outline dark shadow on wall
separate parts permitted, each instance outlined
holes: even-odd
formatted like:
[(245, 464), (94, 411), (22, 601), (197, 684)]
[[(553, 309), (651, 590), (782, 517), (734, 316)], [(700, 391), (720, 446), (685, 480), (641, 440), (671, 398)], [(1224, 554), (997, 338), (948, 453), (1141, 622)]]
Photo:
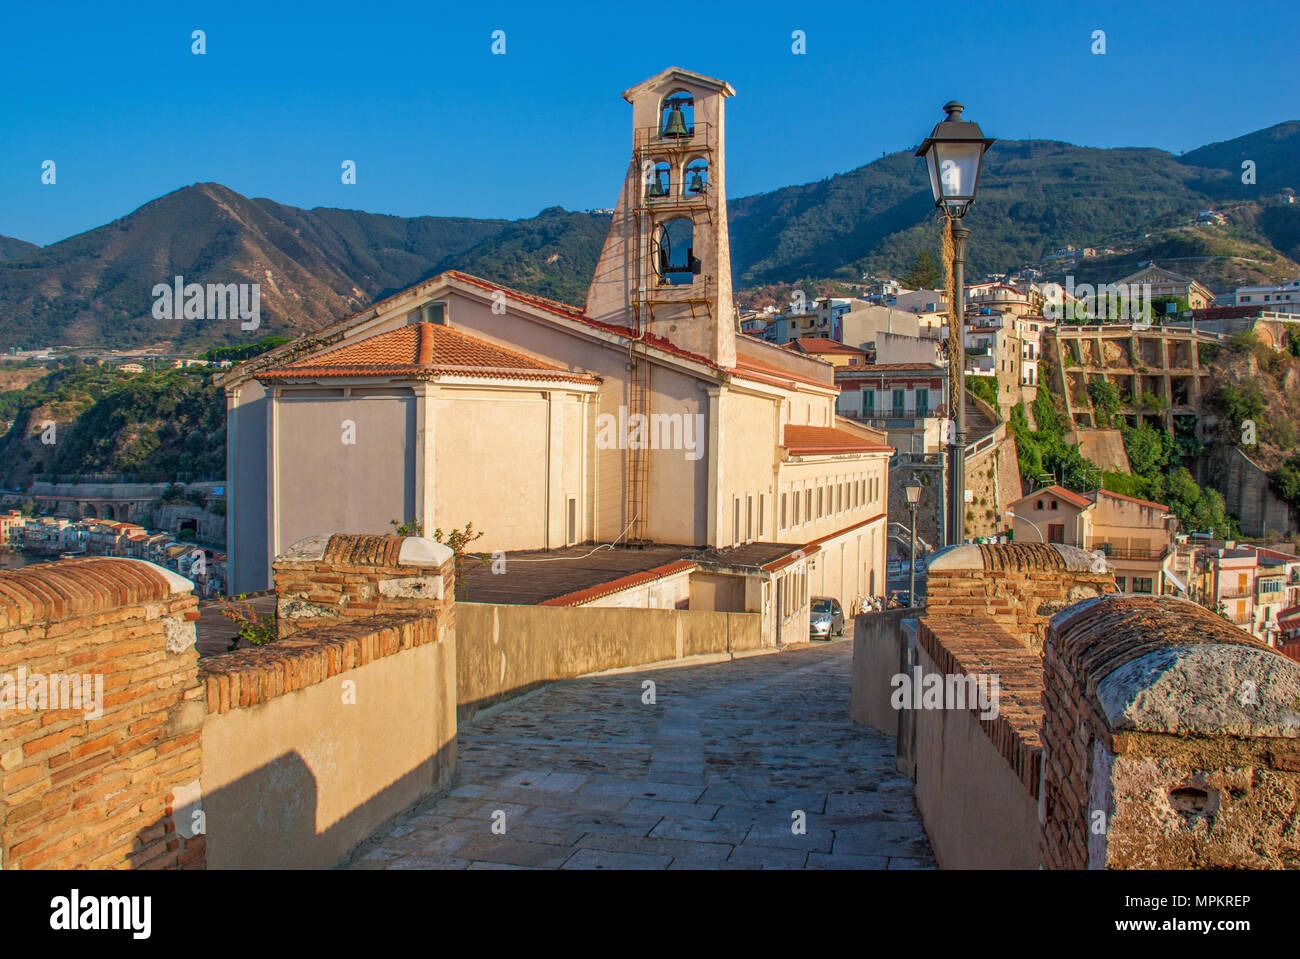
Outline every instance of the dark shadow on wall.
[[(347, 859), (359, 844), (412, 807), (450, 788), (455, 766), (456, 744), (454, 738), (433, 756), (324, 829), (318, 830), (319, 789), (317, 779), (301, 755), (290, 751), (201, 799), (201, 827), (206, 845), (205, 858), (191, 868), (240, 869), (327, 869)], [(130, 868), (155, 868), (164, 842), (174, 850), (191, 829), (193, 809), (177, 809), (173, 817), (161, 819), (138, 831), (128, 862)]]

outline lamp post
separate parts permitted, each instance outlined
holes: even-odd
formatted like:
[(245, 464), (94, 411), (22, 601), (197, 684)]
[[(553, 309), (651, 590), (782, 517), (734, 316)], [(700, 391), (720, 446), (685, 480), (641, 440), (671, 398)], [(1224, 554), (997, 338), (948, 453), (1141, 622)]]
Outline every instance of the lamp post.
[(1030, 520), (1022, 516), (1017, 515), (1013, 509), (1005, 509), (1004, 515), (1012, 517), (1014, 521), (1017, 518), (1031, 526), (1039, 537), (1039, 541), (1044, 543), (1046, 542), (1037, 524)]
[(911, 526), (910, 537), (910, 556), (909, 571), (910, 575), (909, 590), (909, 608), (915, 608), (916, 588), (916, 533), (917, 511), (921, 489), (920, 483), (914, 482), (904, 487), (907, 504), (910, 511)]
[(978, 125), (962, 118), (963, 105), (952, 100), (943, 107), (948, 118), (937, 124), (929, 137), (924, 140), (915, 155), (925, 159), (935, 204), (951, 223), (954, 248), (954, 301), (952, 305), (951, 336), (955, 361), (954, 404), (956, 408), (956, 423), (948, 438), (949, 477), (948, 481), (949, 517), (947, 533), (948, 545), (964, 543), (965, 504), (964, 499), (964, 451), (966, 446), (964, 315), (964, 255), (970, 231), (961, 221), (975, 197), (983, 154), (994, 141), (984, 137)]

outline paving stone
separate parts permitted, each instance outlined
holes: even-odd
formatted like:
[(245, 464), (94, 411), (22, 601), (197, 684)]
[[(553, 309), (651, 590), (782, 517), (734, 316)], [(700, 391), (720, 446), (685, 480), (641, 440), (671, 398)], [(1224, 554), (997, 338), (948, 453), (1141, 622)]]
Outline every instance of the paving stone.
[(591, 848), (614, 852), (633, 852), (651, 855), (683, 856), (704, 861), (720, 862), (727, 859), (733, 847), (729, 844), (703, 841), (682, 840), (624, 835), (591, 833), (585, 836), (578, 842), (578, 848)]
[(637, 853), (613, 852), (588, 848), (581, 848), (563, 863), (562, 869), (607, 869), (628, 870), (667, 869), (673, 857), (665, 855), (649, 855)]
[(717, 842), (735, 845), (743, 842), (750, 827), (746, 824), (722, 823), (704, 820), (683, 819), (671, 820), (665, 817), (650, 833), (650, 838), (677, 839), (702, 842)]
[(833, 835), (829, 830), (810, 827), (805, 834), (794, 834), (789, 827), (769, 827), (755, 824), (751, 827), (743, 842), (747, 846), (769, 846), (789, 848), (812, 852), (829, 853), (832, 847)]
[(584, 774), (572, 773), (526, 771), (518, 773), (503, 781), (502, 786), (517, 788), (529, 788), (552, 792), (571, 792), (580, 788), (590, 780), (590, 776)]
[(763, 868), (775, 868), (796, 869), (803, 868), (808, 853), (798, 850), (773, 847), (749, 846), (742, 845), (734, 848), (727, 861), (730, 864), (755, 866)]
[(688, 819), (711, 820), (719, 809), (716, 805), (703, 803), (676, 802), (636, 798), (628, 802), (623, 811), (630, 814), (654, 815), (671, 819)]
[(610, 833), (633, 836), (645, 836), (663, 818), (656, 814), (645, 814), (567, 809), (546, 807), (538, 807), (529, 812), (520, 822), (550, 828), (570, 828), (588, 833)]
[(704, 789), (703, 784), (695, 785), (629, 780), (601, 779), (591, 782), (581, 790), (580, 794), (609, 795), (622, 795), (630, 798), (642, 798), (692, 802), (699, 798)]
[[(848, 709), (852, 644), (838, 642), (706, 665), (580, 678), (552, 684), (459, 728), (458, 772), (450, 794), (427, 801), (361, 846), (349, 867), (371, 870), (409, 859), (405, 868), (629, 868), (934, 868), (934, 860), (916, 807), (912, 784), (894, 768), (893, 739), (849, 720)], [(808, 835), (790, 834), (790, 813), (798, 808), (807, 813)], [(656, 682), (657, 704), (641, 704), (641, 681), (649, 676)], [(491, 812), (505, 810), (507, 834), (491, 834)]]
[(572, 852), (572, 847), (522, 841), (506, 835), (502, 836), (490, 836), (473, 838), (459, 849), (457, 855), (473, 862), (482, 861), (527, 866), (558, 868)]
[(884, 856), (874, 856), (841, 854), (837, 855), (817, 852), (809, 853), (805, 867), (811, 869), (877, 870), (886, 869), (890, 859)]
[(411, 854), (387, 863), (386, 868), (394, 870), (465, 870), (470, 863), (466, 860), (445, 856), (439, 856), (416, 854)]

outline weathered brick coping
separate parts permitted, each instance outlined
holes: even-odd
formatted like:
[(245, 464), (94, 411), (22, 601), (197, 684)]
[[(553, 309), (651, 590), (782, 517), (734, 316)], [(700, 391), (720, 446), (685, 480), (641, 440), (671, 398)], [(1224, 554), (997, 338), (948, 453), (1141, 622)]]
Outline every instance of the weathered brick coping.
[(177, 574), (142, 560), (107, 557), (88, 557), (34, 565), (14, 570), (0, 571), (0, 630), (46, 623), (65, 619), (115, 611), (123, 607), (168, 599), (191, 592), (193, 584)]
[(981, 719), (979, 705), (973, 706), (970, 711), (1030, 795), (1038, 799), (1042, 758), (1041, 730), (1043, 717), (1041, 697), (1043, 671), (1041, 659), (1037, 653), (1025, 647), (995, 622), (988, 618), (936, 616), (923, 618), (919, 624), (918, 641), (944, 675), (985, 675), (997, 677), (999, 685), (999, 708), (997, 718)]
[(1042, 573), (1047, 572), (1091, 572), (1096, 561), (1095, 556), (1078, 547), (1058, 544), (977, 544), (953, 546), (936, 553), (927, 565), (927, 573), (982, 570), (1004, 572)]
[(1070, 674), (1080, 683), (1098, 717), (1109, 731), (1209, 736), (1300, 737), (1300, 665), (1196, 603), (1171, 597), (1149, 598), (1114, 594), (1084, 601), (1054, 615), (1049, 626), (1049, 642), (1054, 644)]
[(431, 539), (396, 535), (334, 534), (312, 536), (296, 542), (275, 558), (275, 564), (323, 564), (331, 566), (351, 567), (440, 566), (453, 558), (452, 549)]
[(438, 614), (386, 613), (362, 619), (344, 620), (302, 631), (270, 644), (201, 659), (198, 678), (206, 686), (208, 714), (216, 714), (254, 705), (321, 682), (384, 657), (419, 646), (438, 642), (443, 637)]

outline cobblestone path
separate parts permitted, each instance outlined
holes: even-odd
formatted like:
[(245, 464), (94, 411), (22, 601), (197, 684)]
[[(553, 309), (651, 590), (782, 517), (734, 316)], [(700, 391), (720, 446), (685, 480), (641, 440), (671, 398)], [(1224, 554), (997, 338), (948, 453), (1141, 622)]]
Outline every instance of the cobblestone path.
[[(459, 767), (451, 792), (409, 811), (394, 825), (371, 837), (352, 857), (348, 869), (589, 868), (626, 869), (841, 868), (934, 868), (934, 860), (917, 811), (910, 782), (893, 769), (893, 740), (850, 721), (848, 714), (852, 640), (846, 639), (732, 662), (591, 677), (555, 683), (459, 728)], [(642, 703), (647, 679), (654, 683), (654, 705)]]

